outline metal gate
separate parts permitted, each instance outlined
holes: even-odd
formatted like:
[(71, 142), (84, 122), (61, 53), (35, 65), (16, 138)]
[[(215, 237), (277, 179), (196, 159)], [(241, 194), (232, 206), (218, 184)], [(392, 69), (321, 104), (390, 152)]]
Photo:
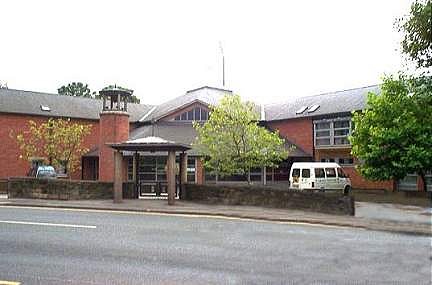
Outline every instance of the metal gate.
[[(138, 189), (139, 197), (140, 199), (151, 198), (168, 199), (167, 186), (167, 181), (159, 182), (153, 181), (155, 182), (139, 182), (138, 185)], [(176, 183), (175, 192), (175, 198), (178, 198), (179, 194), (179, 185), (180, 184)]]

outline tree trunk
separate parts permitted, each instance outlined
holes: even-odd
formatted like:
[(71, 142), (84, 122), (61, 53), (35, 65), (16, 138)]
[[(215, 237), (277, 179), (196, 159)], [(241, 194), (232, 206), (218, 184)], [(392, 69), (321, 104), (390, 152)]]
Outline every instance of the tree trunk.
[(422, 179), (423, 185), (423, 191), (426, 192), (427, 192), (427, 186), (426, 179), (424, 171), (421, 170), (420, 172), (419, 170), (419, 174)]
[(248, 169), (247, 174), (247, 179), (248, 185), (251, 185), (251, 180), (250, 169)]

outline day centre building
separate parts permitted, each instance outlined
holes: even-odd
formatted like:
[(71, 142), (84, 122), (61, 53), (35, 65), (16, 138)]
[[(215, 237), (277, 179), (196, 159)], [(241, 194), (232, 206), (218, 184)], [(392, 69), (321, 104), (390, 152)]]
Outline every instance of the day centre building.
[[(103, 100), (10, 89), (0, 89), (0, 179), (27, 175), (33, 162), (20, 159), (20, 151), (16, 141), (10, 134), (28, 130), (30, 120), (40, 123), (45, 122), (50, 118), (66, 118), (74, 122), (91, 125), (91, 133), (84, 138), (83, 146), (90, 150), (82, 156), (80, 170), (73, 173), (65, 173), (73, 179), (109, 181), (114, 181), (114, 170), (113, 149), (107, 144), (137, 141), (165, 141), (190, 146), (195, 139), (197, 134), (192, 125), (193, 121), (204, 122), (209, 119), (209, 106), (218, 104), (223, 96), (234, 94), (229, 90), (205, 86), (193, 90), (159, 105), (135, 104), (128, 103), (126, 107), (120, 104), (120, 100), (108, 102)], [(359, 162), (350, 154), (351, 148), (348, 137), (352, 129), (351, 112), (365, 109), (368, 92), (379, 92), (379, 85), (358, 88), (293, 99), (280, 103), (260, 106), (261, 119), (260, 124), (272, 130), (278, 130), (287, 148), (294, 146), (287, 159), (276, 168), (268, 168), (256, 169), (251, 172), (251, 180), (255, 183), (276, 183), (288, 185), (289, 171), (293, 162), (304, 161), (338, 162), (350, 176), (354, 189), (384, 189), (393, 191), (402, 188), (409, 190), (422, 189), (422, 180), (415, 175), (409, 176), (403, 181), (372, 182), (365, 179), (356, 172), (355, 165)], [(134, 181), (141, 196), (150, 195), (156, 191), (157, 187), (164, 187), (167, 177), (166, 172), (167, 152), (133, 152), (123, 151), (123, 182)], [(200, 154), (192, 148), (187, 151), (187, 182), (192, 183), (224, 183), (245, 181), (243, 176), (219, 177), (205, 171)]]

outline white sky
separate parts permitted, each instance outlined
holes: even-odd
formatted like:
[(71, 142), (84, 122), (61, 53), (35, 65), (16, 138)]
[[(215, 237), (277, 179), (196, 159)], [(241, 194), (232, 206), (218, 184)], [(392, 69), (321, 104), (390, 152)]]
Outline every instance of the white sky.
[(58, 87), (73, 81), (87, 82), (92, 90), (99, 90), (105, 86), (114, 83), (134, 90), (142, 103), (157, 104), (180, 95), (187, 91), (204, 85), (221, 86), (222, 77), (219, 41), (223, 44), (226, 64), (226, 87), (246, 99), (262, 103), (277, 102), (290, 98), (317, 94), (323, 92), (359, 87), (378, 83), (384, 73), (392, 73), (402, 68), (402, 61), (399, 51), (400, 36), (393, 27), (394, 19), (408, 13), (411, 0), (293, 1), (184, 1), (0, 1), (0, 82), (7, 82), (9, 88), (56, 93)]

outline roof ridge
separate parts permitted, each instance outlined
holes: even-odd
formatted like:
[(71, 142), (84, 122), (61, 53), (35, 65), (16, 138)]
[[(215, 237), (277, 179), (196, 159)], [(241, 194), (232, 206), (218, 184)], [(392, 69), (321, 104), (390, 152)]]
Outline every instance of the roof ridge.
[(377, 87), (381, 84), (374, 84), (370, 85), (360, 87), (352, 88), (351, 88), (334, 91), (325, 92), (317, 94), (304, 96), (300, 97), (293, 98), (290, 100), (283, 101), (266, 104), (265, 105), (265, 106), (269, 106), (273, 105), (282, 104), (298, 100), (299, 99), (314, 97), (339, 93), (349, 91), (360, 89), (363, 89), (373, 87)]
[[(102, 101), (102, 99), (101, 99), (90, 97), (72, 96), (55, 93), (42, 92), (38, 91), (33, 91), (18, 89), (9, 88), (5, 89), (0, 89), (0, 91), (15, 91), (29, 93), (44, 95), (55, 96), (62, 96), (70, 98), (75, 98), (72, 100), (85, 100)], [(128, 103), (129, 106), (129, 104), (136, 105), (148, 106), (152, 107), (157, 105), (146, 104), (136, 103)]]

